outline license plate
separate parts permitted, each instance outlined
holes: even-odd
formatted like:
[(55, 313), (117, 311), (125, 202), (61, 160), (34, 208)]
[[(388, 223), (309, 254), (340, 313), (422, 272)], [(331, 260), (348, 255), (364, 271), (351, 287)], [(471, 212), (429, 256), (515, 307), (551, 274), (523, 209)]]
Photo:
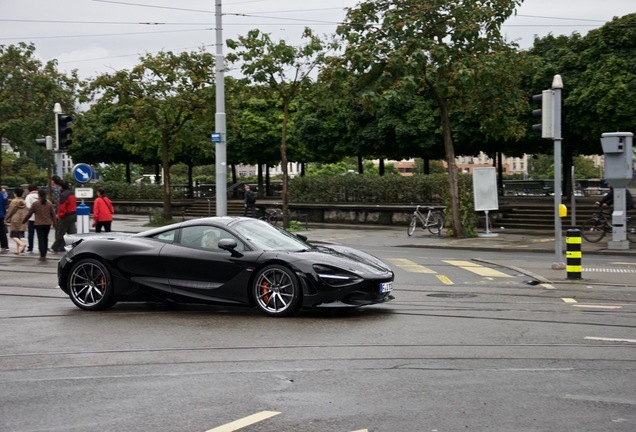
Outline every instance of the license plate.
[(384, 293), (391, 292), (393, 288), (393, 283), (391, 282), (380, 283), (380, 293)]

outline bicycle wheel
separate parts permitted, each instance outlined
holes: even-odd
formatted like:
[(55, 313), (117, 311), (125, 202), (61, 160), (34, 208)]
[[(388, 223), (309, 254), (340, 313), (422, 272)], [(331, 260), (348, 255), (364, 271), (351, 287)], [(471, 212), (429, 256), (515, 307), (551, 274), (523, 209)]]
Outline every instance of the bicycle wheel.
[(409, 225), (408, 228), (407, 232), (408, 236), (411, 236), (414, 232), (416, 228), (417, 224), (417, 217), (415, 216), (413, 216)]
[(626, 236), (630, 243), (636, 243), (636, 220), (631, 218), (630, 217), (627, 221), (626, 226)]
[(431, 234), (440, 234), (444, 225), (444, 218), (442, 214), (438, 212), (432, 212), (429, 219), (428, 224), (428, 229)]
[(605, 222), (597, 217), (594, 217), (584, 222), (582, 226), (581, 233), (582, 237), (587, 241), (591, 243), (596, 243), (600, 241), (605, 235), (606, 231)]

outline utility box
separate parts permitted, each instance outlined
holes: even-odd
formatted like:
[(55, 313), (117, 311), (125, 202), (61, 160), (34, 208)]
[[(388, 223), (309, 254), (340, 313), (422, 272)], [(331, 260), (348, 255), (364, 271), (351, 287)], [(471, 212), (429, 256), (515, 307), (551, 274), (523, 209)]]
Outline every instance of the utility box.
[(601, 142), (604, 154), (604, 165), (605, 179), (615, 187), (624, 188), (629, 184), (633, 174), (633, 154), (632, 149), (633, 133), (629, 132), (614, 132), (610, 133), (602, 133)]

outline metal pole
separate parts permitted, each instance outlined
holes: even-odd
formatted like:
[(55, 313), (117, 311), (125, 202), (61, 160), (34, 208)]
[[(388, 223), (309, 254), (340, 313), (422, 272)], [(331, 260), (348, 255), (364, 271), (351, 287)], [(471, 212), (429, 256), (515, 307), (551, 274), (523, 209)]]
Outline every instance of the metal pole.
[(56, 175), (63, 179), (63, 161), (62, 154), (59, 150), (59, 132), (58, 115), (63, 113), (60, 103), (55, 103), (53, 113), (54, 111), (55, 131), (55, 143), (54, 148), (56, 168)]
[(222, 32), (222, 0), (216, 0), (216, 54), (215, 58), (216, 96), (215, 131), (221, 134), (220, 141), (215, 145), (216, 177), (216, 216), (227, 216), (227, 172), (226, 149), (226, 125), (225, 102), (224, 73), (223, 39)]
[(576, 206), (575, 193), (576, 189), (575, 172), (575, 168), (573, 165), (571, 168), (571, 227), (575, 227), (576, 225)]
[(555, 75), (552, 82), (553, 98), (554, 131), (553, 135), (554, 141), (554, 211), (555, 233), (555, 261), (552, 265), (552, 269), (565, 269), (565, 263), (563, 262), (562, 241), (562, 229), (559, 209), (561, 204), (562, 194), (562, 160), (561, 149), (562, 145), (561, 118), (561, 92), (563, 87), (563, 83), (560, 75)]

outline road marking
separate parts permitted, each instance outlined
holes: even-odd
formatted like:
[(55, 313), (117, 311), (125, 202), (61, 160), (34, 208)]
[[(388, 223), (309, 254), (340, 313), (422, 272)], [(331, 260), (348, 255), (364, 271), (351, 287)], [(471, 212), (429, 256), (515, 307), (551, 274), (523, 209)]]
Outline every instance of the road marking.
[(589, 340), (605, 341), (612, 342), (619, 342), (636, 343), (636, 339), (629, 339), (613, 338), (595, 337), (591, 337), (587, 336), (589, 337), (584, 337), (584, 339)]
[(514, 276), (512, 276), (491, 268), (486, 267), (469, 261), (444, 260), (446, 263), (457, 266), (461, 268), (481, 276), (492, 277), (501, 277), (510, 278)]
[(563, 301), (566, 303), (577, 303), (577, 301), (575, 299), (571, 298), (562, 298), (562, 302)]
[(544, 289), (548, 289), (552, 290), (556, 288), (551, 284), (547, 283), (542, 283), (541, 285)]
[(260, 412), (218, 427), (205, 432), (232, 432), (251, 425), (277, 415), (282, 414), (279, 412), (267, 411)]
[(426, 267), (416, 263), (408, 259), (394, 258), (388, 260), (388, 261), (409, 272), (415, 273), (436, 274), (435, 271)]
[(597, 305), (581, 304), (577, 304), (572, 306), (575, 306), (573, 307), (586, 308), (606, 309), (622, 309), (622, 306), (604, 305)]
[(454, 284), (448, 277), (444, 275), (438, 274), (437, 277), (441, 282), (447, 285), (452, 285)]

